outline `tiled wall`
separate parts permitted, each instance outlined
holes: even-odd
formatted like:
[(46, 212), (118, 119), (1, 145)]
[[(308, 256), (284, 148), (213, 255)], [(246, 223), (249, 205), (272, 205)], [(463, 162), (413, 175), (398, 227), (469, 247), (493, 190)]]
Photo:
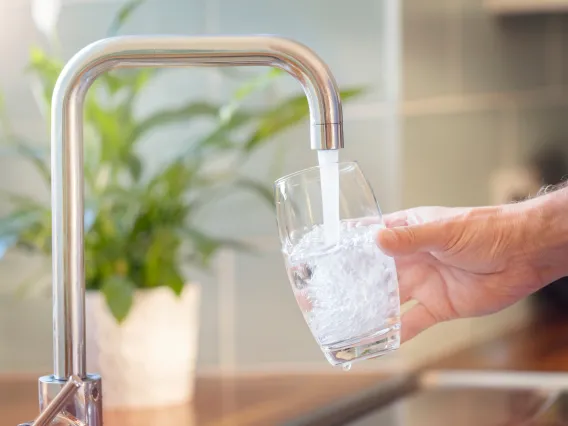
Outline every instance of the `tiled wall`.
[[(364, 98), (345, 106), (346, 148), (342, 158), (358, 159), (368, 176), (385, 211), (421, 204), (471, 205), (489, 203), (489, 175), (501, 165), (517, 161), (535, 145), (555, 135), (568, 135), (568, 120), (564, 119), (568, 97), (568, 23), (559, 17), (526, 17), (499, 22), (484, 13), (481, 0), (363, 0), (353, 3), (336, 0), (289, 1), (217, 0), (151, 0), (134, 16), (126, 31), (132, 33), (282, 33), (309, 44), (330, 64), (340, 85), (365, 84), (373, 88)], [(219, 202), (203, 219), (204, 226), (235, 236), (247, 237), (263, 248), (261, 257), (229, 252), (219, 257), (216, 277), (196, 276), (204, 286), (200, 348), (200, 368), (222, 368), (321, 367), (326, 366), (295, 305), (278, 251), (273, 213), (245, 196), (235, 196)], [(13, 259), (0, 265), (0, 372), (50, 370), (51, 311), (48, 299), (18, 301), (7, 291), (30, 267), (30, 259)], [(0, 51), (5, 59), (0, 70), (0, 85), (7, 96), (12, 117), (18, 128), (38, 138), (46, 133), (23, 73), (28, 43), (39, 39), (29, 18), (27, 0), (0, 3)], [(477, 321), (465, 320), (437, 328), (406, 347), (400, 354), (368, 365), (372, 368), (403, 368), (449, 345), (464, 344), (515, 323), (527, 313), (521, 305), (500, 316)], [(85, 0), (65, 3), (59, 30), (66, 56), (101, 36), (120, 1)], [(196, 97), (224, 98), (233, 85), (209, 70), (175, 70), (153, 87), (141, 109)], [(257, 154), (246, 167), (250, 174), (268, 179), (266, 163), (280, 146), (287, 146), (288, 155), (283, 174), (315, 164), (315, 157), (307, 152), (307, 126), (301, 126), (278, 138), (273, 146)], [(47, 193), (19, 162), (0, 159), (0, 187), (17, 186), (45, 197)], [(147, 141), (152, 158), (163, 151), (163, 143), (171, 144), (173, 153), (191, 129), (178, 126)], [(297, 90), (290, 80), (279, 91)]]
[(476, 205), (489, 202), (489, 177), (498, 167), (521, 162), (540, 145), (564, 138), (568, 151), (568, 123), (566, 116), (568, 101), (568, 16), (526, 16), (495, 18), (483, 9), (483, 0), (434, 0), (422, 1), (403, 1), (404, 55), (404, 183), (403, 202), (405, 206), (421, 204), (447, 204)]

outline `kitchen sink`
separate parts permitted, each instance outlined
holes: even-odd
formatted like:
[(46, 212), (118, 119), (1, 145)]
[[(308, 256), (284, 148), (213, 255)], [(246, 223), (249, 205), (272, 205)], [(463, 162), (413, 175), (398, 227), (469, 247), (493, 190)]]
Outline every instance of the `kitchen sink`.
[(315, 411), (282, 426), (369, 426), (373, 425), (406, 426), (469, 426), (568, 425), (568, 411), (564, 402), (568, 393), (568, 373), (550, 373), (517, 371), (489, 371), (426, 370), (385, 381), (373, 388)]

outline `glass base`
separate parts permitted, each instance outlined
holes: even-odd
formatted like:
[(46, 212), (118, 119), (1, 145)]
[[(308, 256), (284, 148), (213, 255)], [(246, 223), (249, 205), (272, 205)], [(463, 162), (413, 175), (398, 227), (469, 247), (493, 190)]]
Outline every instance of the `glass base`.
[(386, 328), (375, 331), (364, 336), (330, 345), (323, 345), (321, 348), (328, 361), (334, 366), (339, 365), (349, 364), (360, 361), (376, 358), (398, 349), (400, 346), (400, 324), (397, 323)]

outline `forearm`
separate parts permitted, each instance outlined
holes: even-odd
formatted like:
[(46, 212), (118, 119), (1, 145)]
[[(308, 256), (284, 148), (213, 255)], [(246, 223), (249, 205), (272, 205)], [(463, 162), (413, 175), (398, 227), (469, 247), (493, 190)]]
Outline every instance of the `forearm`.
[(526, 209), (529, 219), (528, 225), (534, 228), (532, 235), (533, 241), (527, 241), (527, 245), (534, 247), (534, 262), (545, 285), (558, 279), (568, 275), (568, 184), (560, 187), (550, 189), (543, 194), (525, 202), (522, 208)]

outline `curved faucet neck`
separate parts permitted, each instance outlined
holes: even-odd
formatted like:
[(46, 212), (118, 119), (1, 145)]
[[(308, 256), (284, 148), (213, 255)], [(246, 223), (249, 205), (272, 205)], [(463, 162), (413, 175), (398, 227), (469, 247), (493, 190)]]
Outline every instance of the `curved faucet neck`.
[(105, 39), (91, 44), (75, 55), (68, 63), (59, 77), (53, 94), (51, 135), (52, 153), (53, 272), (54, 334), (54, 377), (65, 380), (70, 375), (86, 378), (84, 237), (83, 126), (83, 105), (86, 94), (95, 79), (103, 73), (116, 68), (202, 66), (214, 67), (229, 66), (267, 66), (280, 68), (292, 75), (302, 86), (309, 104), (311, 127), (310, 147), (317, 150), (343, 148), (342, 108), (336, 83), (326, 64), (310, 49), (291, 40), (268, 36), (226, 36), (186, 37), (159, 36), (153, 37), (130, 36)]

